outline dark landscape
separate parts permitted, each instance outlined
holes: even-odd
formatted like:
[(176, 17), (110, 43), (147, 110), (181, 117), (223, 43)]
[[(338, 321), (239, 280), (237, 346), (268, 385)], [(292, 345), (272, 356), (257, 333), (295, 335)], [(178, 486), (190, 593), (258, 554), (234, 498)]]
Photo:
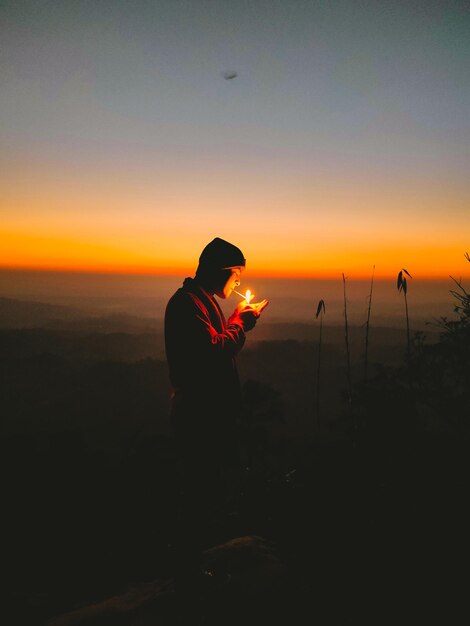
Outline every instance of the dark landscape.
[[(317, 404), (318, 326), (313, 323), (259, 323), (238, 359), (244, 394), (244, 410), (240, 426), (243, 441), (241, 482), (224, 514), (214, 522), (211, 558), (236, 571), (233, 554), (239, 554), (239, 582), (212, 598), (207, 623), (303, 623), (303, 615), (320, 623), (348, 623), (359, 619), (380, 622), (409, 610), (428, 616), (441, 606), (448, 614), (459, 605), (460, 569), (466, 564), (468, 535), (470, 342), (468, 296), (463, 296), (451, 321), (444, 319), (413, 337), (410, 361), (405, 363), (406, 334), (403, 328), (370, 327), (369, 378), (364, 381), (364, 326), (349, 327), (352, 391), (349, 396), (344, 329), (340, 324), (323, 328), (320, 397)], [(90, 317), (72, 308), (4, 298), (0, 301), (0, 346), (5, 557), (8, 574), (8, 624), (176, 624), (172, 586), (172, 546), (177, 507), (179, 469), (168, 418), (169, 385), (163, 348), (162, 321), (122, 314)], [(240, 608), (227, 613), (224, 607), (232, 601)]]

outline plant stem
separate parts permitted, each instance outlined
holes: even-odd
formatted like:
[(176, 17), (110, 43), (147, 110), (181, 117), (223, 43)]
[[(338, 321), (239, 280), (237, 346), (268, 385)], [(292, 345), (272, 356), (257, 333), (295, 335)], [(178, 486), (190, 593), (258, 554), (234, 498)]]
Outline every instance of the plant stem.
[(374, 278), (375, 268), (374, 264), (372, 273), (370, 289), (369, 298), (367, 319), (366, 324), (365, 345), (364, 368), (364, 380), (367, 381), (368, 369), (368, 358), (369, 336), (370, 321), (371, 311), (371, 306), (373, 290)]
[(317, 425), (319, 424), (320, 418), (320, 380), (321, 360), (322, 334), (323, 310), (320, 314), (320, 322), (319, 345), (318, 351), (317, 374), (317, 384), (316, 403), (316, 407)]
[(343, 272), (342, 276), (343, 278), (344, 307), (345, 331), (346, 356), (347, 358), (347, 384), (348, 402), (351, 407), (352, 397), (351, 372), (350, 359), (349, 335), (348, 328), (347, 306), (346, 293), (346, 279)]
[(405, 307), (406, 314), (407, 334), (407, 362), (409, 365), (410, 361), (410, 351), (411, 353), (410, 344), (410, 332), (409, 317), (407, 300), (407, 296), (406, 291), (404, 291)]

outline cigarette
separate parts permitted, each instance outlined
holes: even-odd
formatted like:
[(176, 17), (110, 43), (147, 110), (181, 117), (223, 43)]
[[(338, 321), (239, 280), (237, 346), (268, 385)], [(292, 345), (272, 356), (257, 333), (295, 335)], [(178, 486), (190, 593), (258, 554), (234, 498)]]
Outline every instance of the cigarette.
[(247, 304), (250, 304), (252, 299), (254, 298), (254, 294), (251, 293), (251, 290), (247, 290), (245, 295), (244, 295), (237, 291), (233, 289), (234, 292), (245, 300)]

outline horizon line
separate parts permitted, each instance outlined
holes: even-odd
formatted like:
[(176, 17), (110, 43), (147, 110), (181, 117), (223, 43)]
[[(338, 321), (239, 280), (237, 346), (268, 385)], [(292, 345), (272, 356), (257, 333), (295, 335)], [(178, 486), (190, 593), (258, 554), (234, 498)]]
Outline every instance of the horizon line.
[[(158, 270), (152, 269), (128, 270), (121, 268), (103, 269), (51, 267), (13, 266), (0, 266), (0, 273), (26, 273), (49, 274), (105, 276), (140, 277), (183, 277), (195, 275), (195, 270), (191, 271), (187, 268)], [(321, 280), (342, 280), (343, 271), (338, 270), (319, 273), (309, 272), (296, 272), (280, 271), (273, 273), (263, 270), (258, 270), (248, 275), (250, 279)], [(414, 274), (414, 278), (421, 280), (445, 280), (453, 277), (448, 273), (420, 275)], [(349, 275), (344, 271), (345, 278), (351, 280), (371, 280), (372, 272)], [(375, 271), (374, 280), (396, 280), (398, 273), (379, 273)]]

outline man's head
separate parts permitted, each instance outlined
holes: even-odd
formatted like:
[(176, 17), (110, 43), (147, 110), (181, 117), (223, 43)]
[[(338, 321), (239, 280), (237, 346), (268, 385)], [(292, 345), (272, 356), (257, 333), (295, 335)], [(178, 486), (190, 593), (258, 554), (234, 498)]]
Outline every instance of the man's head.
[(201, 253), (196, 274), (196, 278), (205, 286), (210, 289), (220, 297), (225, 299), (229, 297), (233, 289), (239, 285), (240, 275), (245, 267), (246, 261), (240, 249), (232, 244), (222, 239), (217, 237), (208, 244)]

